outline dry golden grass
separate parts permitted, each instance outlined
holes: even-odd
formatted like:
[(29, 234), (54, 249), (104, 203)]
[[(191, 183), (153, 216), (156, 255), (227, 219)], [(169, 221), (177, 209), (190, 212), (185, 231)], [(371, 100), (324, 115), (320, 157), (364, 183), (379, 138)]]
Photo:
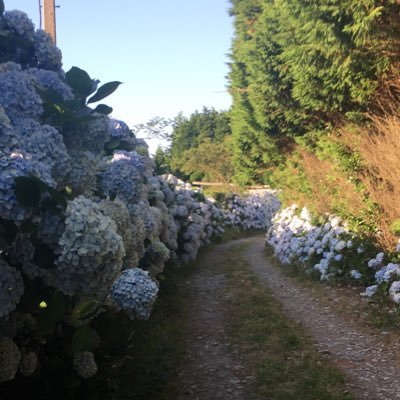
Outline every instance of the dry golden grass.
[[(393, 233), (391, 229), (392, 222), (400, 218), (400, 112), (396, 111), (393, 102), (387, 101), (387, 107), (388, 113), (383, 116), (374, 116), (370, 117), (370, 125), (361, 131), (360, 128), (356, 129), (343, 129), (339, 138), (342, 143), (358, 151), (363, 159), (364, 167), (359, 173), (359, 178), (367, 190), (372, 201), (379, 205), (381, 212), (379, 223), (379, 233), (376, 238), (379, 244), (391, 250), (398, 239)], [(399, 82), (398, 80), (400, 90), (400, 79)]]
[(321, 160), (314, 154), (309, 152), (304, 149), (300, 149), (304, 171), (308, 177), (313, 194), (313, 201), (319, 212), (332, 212), (336, 208), (344, 208), (351, 214), (357, 215), (359, 211), (363, 206), (362, 196), (356, 190), (354, 184), (347, 179), (337, 168), (332, 162), (325, 160)]

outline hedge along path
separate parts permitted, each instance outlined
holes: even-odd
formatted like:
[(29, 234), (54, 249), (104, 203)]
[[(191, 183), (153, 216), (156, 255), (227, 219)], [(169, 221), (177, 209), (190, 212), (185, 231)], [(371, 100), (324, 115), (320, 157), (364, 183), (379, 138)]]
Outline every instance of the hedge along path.
[[(200, 265), (186, 283), (191, 293), (189, 308), (187, 343), (188, 352), (180, 373), (182, 391), (179, 400), (238, 399), (248, 400), (265, 398), (256, 396), (251, 388), (255, 383), (256, 375), (247, 364), (248, 356), (229, 335), (229, 292), (226, 291), (228, 280), (221, 265), (238, 244), (243, 247), (237, 261), (246, 261), (257, 276), (258, 282), (265, 286), (282, 305), (286, 314), (295, 324), (299, 324), (310, 337), (316, 351), (322, 358), (336, 366), (349, 377), (349, 382), (345, 382), (343, 395), (325, 398), (347, 399), (348, 391), (357, 398), (363, 400), (391, 400), (400, 399), (400, 374), (398, 348), (387, 340), (386, 332), (379, 333), (357, 324), (350, 315), (338, 315), (338, 302), (349, 302), (349, 297), (344, 296), (334, 288), (321, 285), (321, 290), (313, 291), (294, 279), (284, 275), (281, 270), (268, 261), (264, 251), (264, 236), (234, 241), (208, 249), (199, 257)], [(278, 397), (287, 399), (296, 398), (303, 400), (314, 398), (291, 393), (290, 397)], [(321, 298), (328, 292), (336, 298), (330, 304)], [(362, 302), (355, 293), (351, 293), (356, 300), (351, 305), (357, 308)], [(317, 360), (318, 368), (321, 362)]]
[[(352, 381), (352, 391), (361, 400), (391, 400), (400, 399), (400, 364), (398, 336), (395, 341), (390, 341), (385, 337), (388, 332), (376, 332), (360, 325), (355, 321), (349, 321), (349, 315), (338, 315), (338, 303), (349, 300), (349, 298), (340, 298), (340, 294), (333, 288), (325, 287), (327, 295), (331, 290), (336, 298), (329, 304), (321, 300), (321, 291), (314, 293), (294, 280), (284, 275), (279, 268), (272, 266), (265, 255), (264, 238), (243, 239), (248, 245), (245, 249), (244, 256), (249, 262), (261, 282), (270, 288), (283, 305), (288, 316), (302, 324), (312, 337), (319, 351), (324, 354), (336, 364)], [(361, 300), (357, 298), (354, 302), (353, 307), (361, 307)]]

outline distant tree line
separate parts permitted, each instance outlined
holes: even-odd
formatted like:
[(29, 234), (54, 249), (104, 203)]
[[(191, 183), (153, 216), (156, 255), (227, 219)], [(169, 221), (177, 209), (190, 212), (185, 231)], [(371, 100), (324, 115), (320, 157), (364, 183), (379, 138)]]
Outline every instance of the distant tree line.
[(204, 107), (201, 112), (197, 111), (193, 113), (190, 117), (185, 117), (181, 114), (176, 117), (171, 121), (172, 131), (169, 136), (169, 145), (167, 149), (158, 148), (155, 154), (154, 159), (156, 163), (157, 172), (160, 174), (170, 172), (183, 179), (188, 180), (209, 180), (219, 182), (227, 182), (231, 180), (233, 175), (231, 142), (230, 112), (226, 111), (219, 112), (214, 109)]

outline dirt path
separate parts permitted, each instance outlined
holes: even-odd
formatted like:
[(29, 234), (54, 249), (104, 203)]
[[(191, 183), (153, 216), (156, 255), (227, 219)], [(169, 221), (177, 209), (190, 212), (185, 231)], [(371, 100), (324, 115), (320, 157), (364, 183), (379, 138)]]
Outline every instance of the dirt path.
[(203, 400), (219, 399), (226, 400), (245, 400), (244, 391), (246, 380), (242, 373), (243, 367), (238, 350), (229, 341), (225, 331), (226, 327), (225, 322), (226, 308), (224, 300), (225, 280), (224, 275), (218, 272), (218, 261), (224, 255), (222, 245), (206, 253), (201, 259), (202, 265), (190, 279), (186, 282), (192, 295), (192, 299), (189, 310), (188, 327), (189, 335), (187, 339), (187, 346), (190, 350), (186, 357), (183, 370), (180, 372), (183, 389), (180, 399)]
[[(226, 311), (224, 299), (225, 277), (218, 270), (218, 261), (230, 247), (240, 243), (248, 244), (243, 251), (243, 255), (263, 284), (270, 288), (283, 305), (289, 317), (301, 323), (313, 339), (317, 348), (337, 365), (352, 380), (351, 391), (363, 400), (391, 400), (400, 399), (400, 367), (398, 353), (398, 343), (393, 341), (389, 342), (386, 337), (352, 322), (351, 315), (338, 315), (338, 302), (345, 302), (349, 299), (329, 287), (325, 288), (327, 295), (336, 298), (331, 303), (321, 300), (321, 293), (313, 293), (292, 279), (285, 276), (278, 268), (268, 265), (264, 252), (264, 237), (253, 237), (215, 247), (206, 253), (202, 261), (203, 265), (187, 283), (193, 295), (193, 302), (190, 308), (189, 330), (191, 334), (188, 340), (190, 350), (181, 374), (184, 389), (181, 398), (196, 400), (223, 399), (246, 400), (246, 383), (251, 382), (251, 377), (247, 377), (238, 351), (229, 342), (225, 333), (225, 321)], [(356, 308), (358, 299), (354, 304)]]

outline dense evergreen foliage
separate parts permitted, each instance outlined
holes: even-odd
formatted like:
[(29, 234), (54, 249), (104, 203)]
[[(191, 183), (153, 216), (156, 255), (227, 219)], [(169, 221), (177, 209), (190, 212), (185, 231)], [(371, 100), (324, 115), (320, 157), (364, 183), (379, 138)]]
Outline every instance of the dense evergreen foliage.
[(381, 79), (399, 57), (395, 50), (399, 39), (397, 15), (400, 7), (395, 0), (332, 0), (316, 1), (294, 0), (232, 0), (231, 14), (234, 18), (235, 34), (231, 55), (230, 88), (233, 98), (232, 129), (235, 140), (235, 162), (238, 180), (244, 183), (264, 180), (270, 168), (281, 163), (293, 147), (293, 138), (313, 130), (324, 130), (339, 123), (345, 116), (352, 117), (367, 110)]

